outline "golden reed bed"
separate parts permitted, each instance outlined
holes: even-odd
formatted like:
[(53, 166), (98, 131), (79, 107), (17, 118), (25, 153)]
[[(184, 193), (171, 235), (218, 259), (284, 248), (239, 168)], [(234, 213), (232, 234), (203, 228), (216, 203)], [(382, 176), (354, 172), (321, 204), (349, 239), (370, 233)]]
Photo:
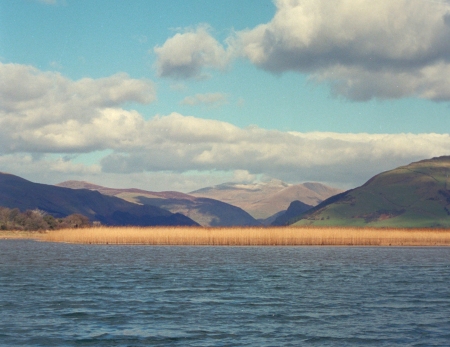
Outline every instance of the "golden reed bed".
[(220, 228), (192, 227), (149, 227), (145, 228), (131, 227), (97, 227), (81, 229), (67, 229), (38, 234), (34, 238), (44, 241), (89, 244), (127, 244), (150, 245), (179, 245), (244, 246), (271, 246), (324, 245), (345, 246), (349, 245), (358, 246), (450, 246), (450, 229), (384, 229), (366, 228), (318, 227), (272, 227), (262, 228), (248, 227)]

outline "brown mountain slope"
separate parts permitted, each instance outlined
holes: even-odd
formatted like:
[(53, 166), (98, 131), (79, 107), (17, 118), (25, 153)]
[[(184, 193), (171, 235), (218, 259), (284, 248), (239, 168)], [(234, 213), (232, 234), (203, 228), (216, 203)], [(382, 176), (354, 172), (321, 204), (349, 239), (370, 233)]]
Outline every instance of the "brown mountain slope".
[(265, 219), (279, 212), (287, 209), (292, 201), (298, 200), (308, 205), (314, 206), (318, 204), (322, 201), (343, 191), (318, 183), (307, 183), (292, 185), (283, 182), (279, 180), (270, 180), (272, 181), (252, 184), (243, 184), (227, 183), (211, 187), (204, 188), (188, 194), (199, 197), (206, 197), (220, 200), (239, 207), (246, 211), (256, 219)]
[(206, 198), (196, 197), (186, 194), (178, 192), (154, 192), (131, 188), (129, 189), (122, 189), (108, 188), (81, 181), (67, 181), (59, 184), (57, 186), (75, 189), (88, 189), (100, 192), (105, 195), (114, 196), (139, 205), (155, 206), (169, 211), (173, 213), (179, 213), (188, 217), (203, 226), (255, 226), (261, 224), (246, 212), (240, 208), (218, 200)]
[(106, 195), (112, 196), (116, 196), (128, 201), (135, 203), (140, 203), (133, 197), (138, 196), (144, 196), (150, 198), (177, 199), (194, 199), (196, 198), (184, 193), (170, 191), (162, 192), (154, 192), (133, 188), (122, 189), (116, 188), (110, 188), (98, 185), (93, 184), (89, 182), (83, 181), (69, 180), (55, 185), (57, 186), (74, 189), (85, 189), (94, 190)]

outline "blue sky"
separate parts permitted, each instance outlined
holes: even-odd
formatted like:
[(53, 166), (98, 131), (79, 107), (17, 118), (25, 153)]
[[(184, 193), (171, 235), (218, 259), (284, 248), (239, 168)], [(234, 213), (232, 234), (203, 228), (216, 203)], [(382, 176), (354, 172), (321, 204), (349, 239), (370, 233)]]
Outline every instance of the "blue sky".
[(417, 160), (450, 153), (450, 103), (450, 5), (445, 1), (409, 0), (371, 2), (367, 0), (310, 1), (302, 0), (191, 1), (45, 0), (0, 0), (0, 136), (0, 171), (10, 172), (38, 182), (53, 183), (69, 179), (79, 179), (109, 186), (188, 191), (225, 181), (247, 182), (277, 178), (290, 182), (319, 181), (343, 188), (359, 185), (376, 173)]

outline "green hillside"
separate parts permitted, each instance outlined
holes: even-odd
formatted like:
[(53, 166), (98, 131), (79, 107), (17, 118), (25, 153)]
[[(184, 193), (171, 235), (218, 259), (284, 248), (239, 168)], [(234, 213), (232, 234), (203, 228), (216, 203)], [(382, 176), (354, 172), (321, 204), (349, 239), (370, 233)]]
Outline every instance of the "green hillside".
[(335, 196), (326, 200), (311, 210), (291, 221), (294, 225), (339, 226), (407, 227), (450, 227), (450, 155), (417, 162), (388, 171), (375, 176), (362, 186)]

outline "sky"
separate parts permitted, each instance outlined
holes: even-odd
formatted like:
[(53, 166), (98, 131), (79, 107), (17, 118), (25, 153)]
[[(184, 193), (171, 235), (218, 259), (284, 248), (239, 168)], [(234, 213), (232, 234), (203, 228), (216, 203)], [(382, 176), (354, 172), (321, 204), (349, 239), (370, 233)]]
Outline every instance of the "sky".
[(359, 186), (376, 174), (418, 160), (450, 154), (450, 2), (443, 0), (244, 0), (211, 1), (207, 0), (0, 0), (0, 171), (14, 174), (35, 182), (53, 184), (68, 180), (82, 180), (109, 187), (126, 188), (132, 187), (156, 191), (172, 190), (185, 192), (225, 182), (247, 183), (279, 179), (291, 184), (314, 181), (345, 189)]

